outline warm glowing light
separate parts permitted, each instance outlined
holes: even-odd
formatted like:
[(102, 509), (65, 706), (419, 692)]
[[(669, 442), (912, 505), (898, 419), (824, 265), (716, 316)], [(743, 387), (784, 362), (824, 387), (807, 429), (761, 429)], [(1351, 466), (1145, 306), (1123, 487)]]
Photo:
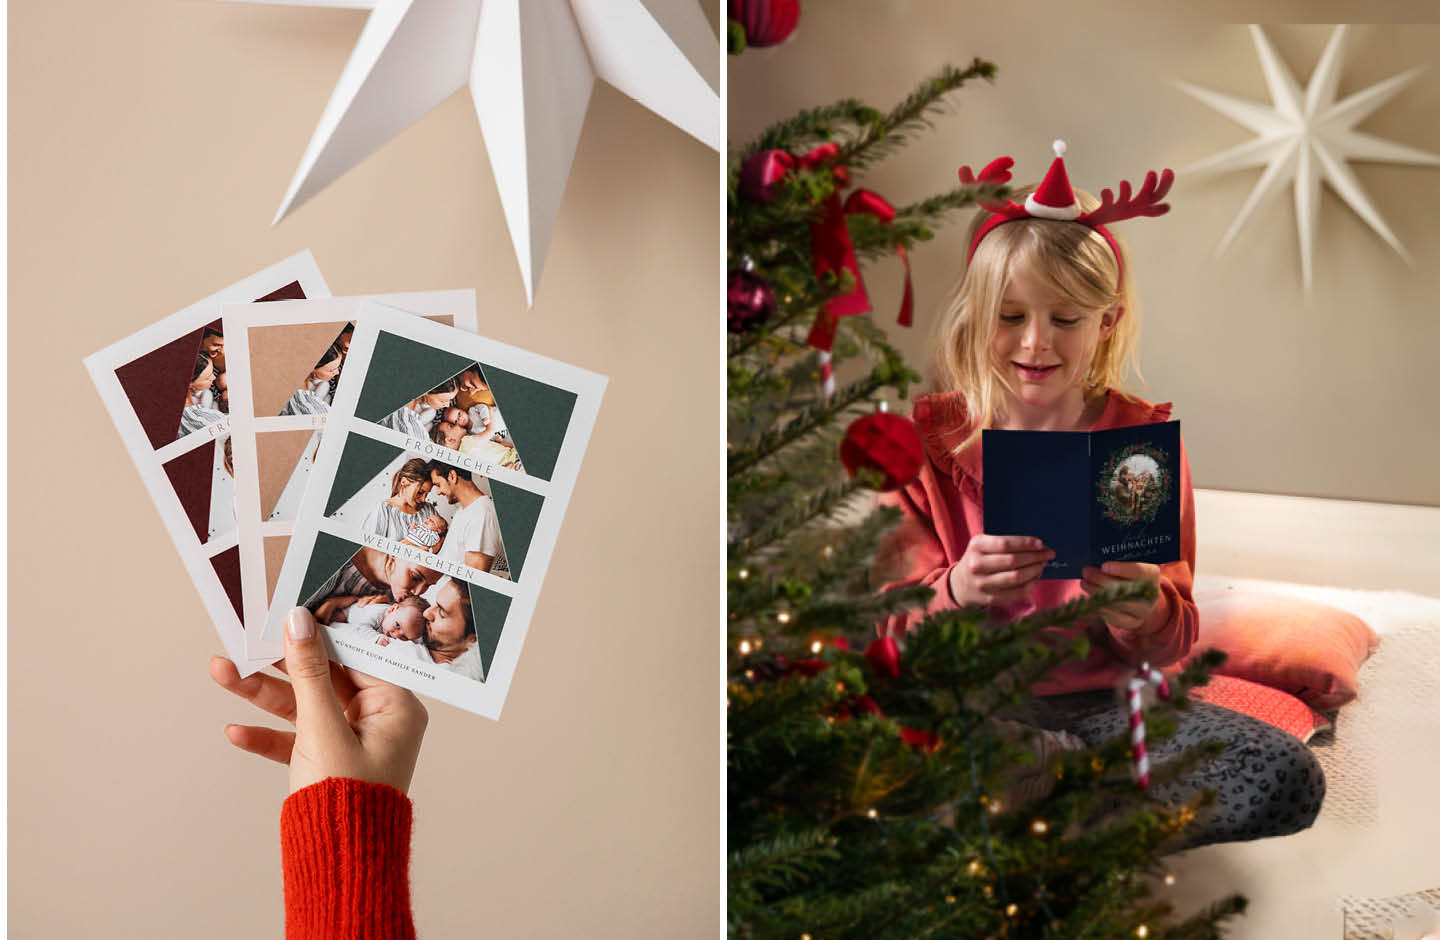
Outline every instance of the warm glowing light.
[(1136, 936), (1140, 938), (1146, 938), (1149, 934), (1148, 927), (1143, 924), (1136, 928)]
[(742, 640), (739, 645), (739, 652), (743, 655), (748, 655), (752, 649), (752, 643), (748, 640)]
[(737, 578), (741, 580), (749, 579), (749, 572), (747, 568), (742, 568), (737, 571)]
[(1164, 877), (1164, 883), (1168, 886), (1173, 886), (1176, 882), (1176, 876), (1172, 873), (1167, 873)]
[(845, 684), (841, 681), (836, 681), (836, 692), (845, 692)]
[(791, 621), (791, 614), (787, 611), (781, 611), (777, 614), (776, 618), (779, 623), (785, 624)]
[(834, 554), (834, 547), (830, 545), (825, 545), (822, 549), (821, 553), (823, 557), (828, 558), (832, 557)]
[(823, 645), (819, 640), (812, 642), (810, 649), (812, 653), (817, 654), (821, 652)]
[(1031, 827), (1033, 832), (1037, 834), (1043, 834), (1048, 831), (1048, 824), (1043, 820), (1035, 820)]
[(973, 876), (978, 875), (981, 869), (981, 866), (978, 860), (972, 860), (967, 867), (968, 873)]
[(744, 673), (745, 678), (748, 680), (753, 680), (755, 676), (755, 673), (753, 669), (747, 669)]
[(873, 819), (877, 818), (878, 814), (877, 810), (873, 808), (867, 810), (866, 816)]
[(946, 902), (952, 904), (956, 903), (957, 899), (954, 895), (947, 895)]
[(1012, 917), (1016, 915), (1019, 909), (1017, 904), (1012, 903), (1006, 907), (1006, 914)]
[(993, 814), (999, 814), (1002, 810), (1002, 804), (1000, 800), (994, 800), (989, 805), (989, 811)]

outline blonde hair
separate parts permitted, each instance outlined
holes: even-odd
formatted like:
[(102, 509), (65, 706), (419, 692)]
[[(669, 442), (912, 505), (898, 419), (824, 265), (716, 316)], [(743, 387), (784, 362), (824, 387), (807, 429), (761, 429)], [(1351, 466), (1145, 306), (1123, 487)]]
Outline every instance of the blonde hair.
[[(1067, 221), (1024, 219), (1001, 224), (986, 235), (947, 297), (933, 337), (932, 379), (935, 391), (961, 393), (971, 422), (969, 434), (951, 450), (957, 454), (970, 446), (1001, 412), (1002, 391), (1016, 392), (1008, 379), (994, 367), (990, 351), (998, 326), (999, 312), (1011, 269), (1023, 263), (1052, 291), (1088, 313), (1097, 313), (1119, 303), (1125, 310), (1108, 338), (1101, 339), (1090, 366), (1085, 393), (1087, 402), (1109, 385), (1119, 388), (1130, 369), (1140, 375), (1135, 355), (1140, 319), (1130, 258), (1125, 243), (1116, 237), (1123, 259), (1123, 278), (1117, 290), (1118, 267), (1113, 250), (1102, 235), (1085, 225)], [(981, 211), (969, 227), (964, 244), (967, 250), (989, 213)], [(1077, 201), (1084, 212), (1097, 207), (1098, 199), (1076, 188)], [(1036, 187), (1024, 187), (1011, 197), (1019, 201)]]

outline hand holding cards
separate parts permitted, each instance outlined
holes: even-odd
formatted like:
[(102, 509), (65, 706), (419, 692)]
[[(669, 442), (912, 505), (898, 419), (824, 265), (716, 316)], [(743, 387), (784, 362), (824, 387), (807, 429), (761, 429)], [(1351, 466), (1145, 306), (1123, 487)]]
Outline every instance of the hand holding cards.
[(493, 718), (500, 713), (604, 390), (604, 377), (473, 335), (475, 316), (473, 291), (387, 295), (377, 298), (328, 298), (328, 290), (307, 253), (265, 270), (86, 359), (87, 366), (187, 566), (241, 681), (281, 656), (282, 621), (293, 606), (304, 605), (321, 621), (320, 636), (335, 661)]
[[(342, 384), (330, 411), (261, 636), (266, 643), (279, 643), (286, 613), (297, 604), (314, 611), (335, 661), (490, 717), (498, 718), (606, 383), (603, 377), (368, 301), (359, 308)], [(426, 523), (434, 514), (445, 518), (445, 525)]]

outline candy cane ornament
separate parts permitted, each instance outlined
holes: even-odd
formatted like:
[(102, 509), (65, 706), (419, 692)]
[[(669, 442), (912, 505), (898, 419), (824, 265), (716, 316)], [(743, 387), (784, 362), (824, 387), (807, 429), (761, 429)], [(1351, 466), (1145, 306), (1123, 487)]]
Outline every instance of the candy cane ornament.
[(818, 352), (822, 392), (823, 396), (827, 401), (834, 396), (836, 388), (832, 360), (832, 354), (828, 351), (822, 350)]
[(1167, 681), (1160, 671), (1152, 668), (1146, 661), (1127, 683), (1127, 699), (1137, 784), (1142, 790), (1149, 787), (1149, 765), (1146, 747), (1141, 695), (1144, 687), (1149, 684), (1155, 687), (1159, 698), (1167, 701), (1170, 697), (1170, 690)]

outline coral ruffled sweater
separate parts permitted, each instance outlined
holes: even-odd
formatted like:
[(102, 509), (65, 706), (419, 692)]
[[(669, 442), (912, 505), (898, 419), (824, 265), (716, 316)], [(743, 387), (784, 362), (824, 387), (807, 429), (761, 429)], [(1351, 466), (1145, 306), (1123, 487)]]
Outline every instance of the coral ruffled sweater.
[[(923, 583), (936, 591), (928, 608), (888, 618), (877, 627), (880, 634), (898, 638), (916, 627), (929, 613), (958, 607), (949, 587), (949, 571), (961, 560), (972, 536), (983, 532), (982, 448), (979, 439), (958, 455), (951, 452), (967, 435), (971, 425), (963, 397), (955, 392), (918, 397), (911, 415), (924, 442), (927, 458), (916, 480), (879, 500), (902, 510), (902, 522), (881, 547), (876, 566), (888, 588)], [(1063, 664), (1031, 690), (1039, 696), (1109, 688), (1143, 662), (1159, 668), (1181, 660), (1197, 637), (1198, 615), (1192, 592), (1195, 552), (1194, 499), (1191, 479), (1182, 439), (1180, 459), (1180, 560), (1160, 566), (1160, 600), (1166, 620), (1157, 631), (1144, 635), (1113, 629), (1098, 621), (1083, 628), (1092, 643), (1087, 660)], [(993, 620), (1008, 621), (1063, 604), (1084, 594), (1080, 579), (1038, 581), (1025, 601), (990, 607)], [(1091, 430), (1170, 421), (1171, 403), (1155, 405), (1110, 389), (1104, 409)], [(1052, 627), (1045, 631), (1056, 637), (1075, 636), (1081, 630)], [(1014, 536), (1026, 533), (988, 533)]]
[(408, 870), (412, 817), (411, 801), (400, 791), (387, 785), (333, 777), (295, 791), (283, 803), (281, 821), (287, 940), (412, 940), (415, 936), (410, 903)]

